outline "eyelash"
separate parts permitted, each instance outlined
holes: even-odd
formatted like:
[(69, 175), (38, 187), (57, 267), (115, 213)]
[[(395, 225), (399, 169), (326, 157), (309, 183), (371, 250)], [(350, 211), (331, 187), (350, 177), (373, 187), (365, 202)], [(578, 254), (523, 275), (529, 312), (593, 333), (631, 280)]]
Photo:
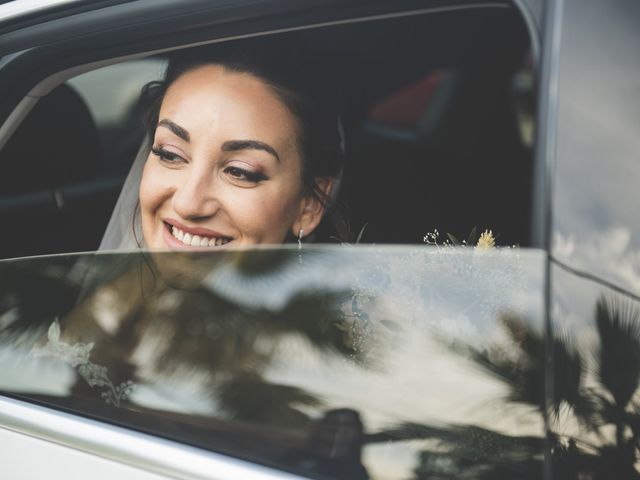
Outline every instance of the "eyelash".
[[(269, 180), (267, 176), (260, 172), (255, 172), (234, 166), (229, 166), (224, 169), (224, 172), (239, 180), (245, 180), (252, 183), (258, 183), (265, 180)], [(166, 150), (160, 147), (153, 146), (150, 151), (162, 161), (169, 163), (173, 163), (183, 159), (180, 156), (172, 152)]]
[(245, 180), (252, 183), (258, 183), (269, 178), (262, 173), (250, 171), (242, 168), (233, 166), (229, 166), (224, 169), (224, 172), (229, 174), (236, 179)]
[(150, 151), (155, 155), (162, 161), (169, 163), (173, 163), (177, 161), (183, 159), (179, 155), (172, 152), (166, 150), (160, 147), (153, 146)]

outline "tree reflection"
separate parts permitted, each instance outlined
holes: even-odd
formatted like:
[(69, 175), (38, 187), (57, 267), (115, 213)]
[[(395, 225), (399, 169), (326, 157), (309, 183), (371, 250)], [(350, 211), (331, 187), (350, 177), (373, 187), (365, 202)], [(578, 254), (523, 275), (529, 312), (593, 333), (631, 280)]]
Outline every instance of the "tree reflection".
[(366, 439), (368, 443), (418, 439), (435, 441), (434, 447), (420, 453), (419, 463), (414, 472), (414, 479), (471, 479), (516, 478), (537, 479), (541, 477), (542, 454), (544, 446), (544, 440), (538, 437), (514, 436), (506, 435), (476, 426), (458, 426), (438, 427), (407, 423), (400, 425), (396, 428), (370, 435)]
[[(618, 297), (602, 296), (595, 304), (595, 323), (599, 344), (595, 352), (581, 352), (568, 335), (557, 335), (546, 344), (543, 334), (535, 331), (524, 321), (514, 316), (503, 316), (501, 323), (510, 343), (482, 348), (451, 342), (453, 351), (468, 358), (508, 388), (507, 401), (531, 406), (548, 419), (546, 452), (553, 477), (560, 479), (639, 479), (637, 465), (640, 448), (640, 404), (637, 397), (640, 375), (640, 310), (636, 304)], [(543, 476), (545, 440), (535, 437), (511, 436), (470, 425), (439, 427), (403, 423), (396, 428), (367, 437), (368, 443), (392, 440), (427, 439), (435, 441), (435, 447), (423, 451), (414, 473), (414, 479), (493, 478), (539, 478)], [(591, 361), (595, 365), (593, 373), (587, 368)], [(549, 350), (552, 358), (546, 358)]]
[[(503, 315), (498, 321), (504, 340), (488, 344), (456, 341), (440, 333), (440, 346), (446, 343), (445, 356), (468, 359), (463, 368), (488, 376), (504, 388), (504, 405), (525, 405), (546, 428), (546, 435), (520, 435), (499, 431), (491, 425), (474, 425), (463, 416), (459, 424), (422, 425), (416, 413), (398, 413), (393, 402), (401, 398), (385, 392), (413, 377), (391, 378), (405, 374), (407, 357), (391, 355), (409, 345), (408, 336), (415, 338), (416, 324), (410, 321), (424, 312), (424, 304), (414, 300), (427, 290), (405, 288), (412, 276), (399, 276), (378, 289), (356, 295), (357, 287), (331, 277), (318, 284), (304, 283), (320, 253), (306, 252), (302, 268), (295, 249), (210, 255), (98, 256), (75, 266), (61, 258), (2, 265), (0, 305), (0, 342), (10, 346), (31, 334), (30, 344), (46, 342), (46, 331), (57, 317), (61, 332), (54, 332), (60, 347), (93, 343), (90, 362), (102, 376), (78, 375), (69, 396), (110, 410), (107, 419), (124, 412), (138, 416), (144, 427), (153, 431), (154, 422), (176, 422), (179, 438), (197, 438), (201, 445), (232, 454), (291, 465), (332, 478), (368, 478), (361, 460), (362, 447), (396, 441), (418, 453), (413, 479), (541, 478), (547, 472), (560, 479), (638, 478), (640, 442), (640, 309), (635, 303), (606, 295), (595, 302), (592, 330), (598, 347), (584, 349), (568, 334), (555, 334), (550, 339), (517, 315)], [(287, 377), (295, 365), (277, 368), (279, 362), (304, 361), (309, 355), (353, 369), (342, 379), (345, 394), (323, 397), (323, 379), (300, 380), (301, 370)], [(117, 387), (132, 382), (145, 388), (165, 387), (174, 406), (156, 410), (133, 395), (105, 406), (96, 382)], [(348, 384), (373, 364), (383, 372), (369, 383)], [(362, 418), (374, 419), (378, 425), (396, 425), (382, 431), (367, 432)], [(432, 378), (423, 377), (433, 395), (449, 401), (452, 391), (434, 391)], [(440, 349), (421, 356), (420, 361), (439, 361)], [(451, 303), (457, 308), (468, 293), (460, 288)], [(192, 412), (194, 398), (207, 406), (198, 413)], [(423, 333), (431, 339), (437, 326), (433, 322)], [(385, 337), (384, 321), (398, 327)], [(384, 415), (377, 411), (382, 400), (389, 400)], [(388, 292), (405, 293), (408, 301), (394, 297)], [(378, 403), (365, 401), (367, 395), (379, 395)], [(367, 274), (367, 262), (361, 263), (359, 274)], [(415, 343), (415, 352), (432, 343)], [(378, 391), (355, 391), (373, 385)], [(485, 255), (482, 266), (493, 260)]]
[[(631, 301), (618, 296), (603, 296), (598, 299), (595, 309), (595, 321), (599, 343), (593, 355), (575, 352), (573, 356), (579, 360), (573, 365), (580, 366), (580, 373), (571, 377), (579, 381), (571, 389), (572, 395), (564, 398), (570, 414), (569, 419), (563, 419), (558, 415), (551, 417), (549, 432), (552, 464), (558, 475), (563, 475), (567, 478), (590, 478), (594, 479), (617, 478), (631, 479), (640, 478), (636, 466), (640, 444), (640, 414), (638, 400), (633, 398), (637, 392), (640, 373), (640, 309)], [(564, 432), (566, 425), (572, 416), (583, 428), (585, 433)], [(583, 366), (591, 359), (593, 359), (595, 378), (590, 384)], [(553, 375), (562, 366), (559, 359), (554, 359)], [(555, 380), (554, 385), (558, 389), (559, 382)], [(558, 394), (553, 399), (558, 401)], [(557, 403), (554, 407), (557, 413)]]
[[(309, 408), (319, 412), (323, 400), (300, 388), (266, 380), (265, 375), (284, 340), (295, 339), (324, 356), (340, 358), (358, 364), (366, 353), (367, 345), (356, 345), (357, 328), (343, 311), (351, 298), (351, 291), (333, 287), (308, 289), (296, 282), (283, 282), (281, 278), (299, 275), (297, 251), (235, 252), (228, 255), (204, 256), (183, 256), (154, 254), (152, 258), (139, 257), (136, 262), (129, 262), (119, 275), (110, 275), (109, 281), (94, 280), (96, 287), (85, 294), (85, 299), (60, 319), (65, 342), (93, 342), (92, 361), (106, 367), (112, 384), (127, 382), (154, 384), (197, 385), (198, 395), (209, 395), (217, 416), (253, 424), (286, 426), (291, 429), (310, 426)], [(80, 375), (70, 393), (75, 397), (93, 398), (98, 394)], [(278, 291), (284, 300), (276, 309), (267, 301), (260, 301), (260, 289), (271, 295)], [(217, 280), (224, 288), (213, 288), (207, 280), (212, 272), (222, 273)], [(237, 298), (223, 290), (231, 284)], [(306, 253), (306, 263), (312, 262), (314, 253)], [(141, 408), (125, 401), (129, 408)]]
[[(263, 455), (275, 461), (297, 455), (301, 468), (310, 457), (315, 458), (314, 470), (323, 469), (340, 478), (368, 478), (360, 461), (363, 429), (357, 412), (323, 412), (323, 399), (297, 386), (278, 383), (265, 377), (284, 342), (293, 339), (326, 358), (338, 358), (358, 366), (366, 352), (366, 344), (356, 345), (357, 328), (344, 312), (351, 299), (351, 292), (327, 282), (327, 288), (309, 288), (289, 278), (300, 277), (298, 255), (295, 251), (238, 252), (216, 256), (135, 255), (120, 263), (117, 257), (93, 257), (75, 279), (68, 276), (72, 266), (53, 260), (18, 264), (12, 269), (5, 265), (2, 278), (9, 287), (0, 298), (3, 312), (18, 308), (15, 325), (2, 329), (2, 340), (12, 342), (21, 332), (27, 335), (41, 358), (54, 350), (63, 361), (66, 353), (82, 346), (91, 355), (81, 366), (91, 365), (102, 374), (100, 382), (78, 370), (78, 361), (70, 362), (78, 374), (69, 394), (74, 403), (85, 399), (92, 412), (100, 401), (103, 385), (163, 385), (170, 388), (195, 387), (194, 395), (211, 401), (211, 414), (200, 417), (209, 430), (206, 443), (239, 455)], [(127, 396), (110, 403), (137, 412), (157, 413)], [(283, 299), (278, 305), (266, 300), (260, 295), (277, 293)], [(314, 451), (321, 438), (331, 455)], [(218, 272), (218, 286), (209, 281), (211, 272)], [(178, 411), (163, 416), (184, 421)], [(313, 252), (305, 252), (307, 265), (313, 261)], [(338, 475), (341, 471), (353, 473), (354, 467), (360, 475)], [(230, 421), (229, 427), (210, 419)], [(347, 431), (355, 431), (355, 437), (344, 437)], [(233, 295), (228, 295), (228, 286), (233, 285)], [(216, 440), (215, 431), (223, 434)]]
[(302, 446), (291, 451), (287, 456), (287, 463), (309, 470), (315, 471), (329, 478), (349, 480), (364, 480), (369, 478), (368, 473), (361, 460), (361, 454), (364, 436), (364, 427), (359, 414), (356, 410), (345, 408), (326, 411), (320, 419), (316, 420), (310, 429), (310, 433), (306, 441)]

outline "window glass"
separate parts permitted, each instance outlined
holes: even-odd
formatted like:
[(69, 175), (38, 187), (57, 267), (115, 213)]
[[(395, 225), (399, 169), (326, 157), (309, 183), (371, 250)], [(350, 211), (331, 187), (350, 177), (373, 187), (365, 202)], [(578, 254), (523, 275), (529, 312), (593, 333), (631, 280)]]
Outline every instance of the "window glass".
[(307, 247), (201, 254), (155, 253), (60, 256), (0, 262), (0, 389), (4, 394), (287, 470), (322, 478), (489, 478), (542, 476), (544, 441), (544, 384), (543, 295), (544, 253), (532, 250), (492, 248), (482, 241), (477, 247)]
[(640, 101), (638, 97), (640, 70), (636, 57), (640, 42), (640, 5), (633, 1), (618, 1), (613, 5), (591, 0), (584, 1), (568, 0), (561, 4), (561, 32), (558, 54), (556, 122), (557, 137), (554, 147), (554, 168), (551, 263), (551, 322), (554, 339), (554, 383), (549, 395), (551, 436), (554, 440), (552, 463), (559, 477), (580, 476), (584, 478), (638, 476), (638, 397), (638, 374), (640, 366), (640, 223), (635, 207), (640, 174), (638, 159), (640, 119)]
[[(640, 43), (640, 32), (633, 28), (630, 19), (640, 19), (640, 10), (635, 2), (624, 0), (616, 10), (590, 0), (587, 8), (582, 9), (579, 3), (569, 1), (564, 8), (569, 13), (563, 16), (563, 39), (558, 80), (558, 114), (557, 162), (554, 186), (553, 237), (553, 255), (559, 261), (568, 266), (594, 275), (636, 295), (640, 294), (640, 282), (638, 260), (640, 253), (640, 224), (633, 205), (640, 176), (638, 168), (638, 126), (640, 122), (640, 106), (636, 97), (639, 69), (634, 61), (636, 48)], [(601, 68), (593, 68), (594, 59), (601, 63)]]

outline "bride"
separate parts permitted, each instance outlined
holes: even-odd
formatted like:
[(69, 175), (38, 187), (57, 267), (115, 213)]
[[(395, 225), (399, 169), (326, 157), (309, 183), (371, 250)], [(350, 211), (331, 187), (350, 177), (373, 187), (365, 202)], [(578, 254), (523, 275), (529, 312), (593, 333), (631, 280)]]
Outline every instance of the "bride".
[(299, 66), (288, 59), (285, 63), (275, 55), (255, 46), (250, 50), (230, 49), (220, 52), (196, 50), (171, 60), (164, 81), (148, 83), (143, 92), (143, 102), (147, 107), (148, 143), (143, 149), (134, 163), (101, 245), (101, 249), (120, 249), (141, 246), (154, 250), (179, 249), (215, 249), (258, 244), (276, 244), (303, 238), (315, 231), (325, 212), (332, 214), (329, 199), (342, 169), (343, 157), (342, 135), (338, 115), (330, 108), (331, 102), (317, 94), (317, 81), (302, 80)]

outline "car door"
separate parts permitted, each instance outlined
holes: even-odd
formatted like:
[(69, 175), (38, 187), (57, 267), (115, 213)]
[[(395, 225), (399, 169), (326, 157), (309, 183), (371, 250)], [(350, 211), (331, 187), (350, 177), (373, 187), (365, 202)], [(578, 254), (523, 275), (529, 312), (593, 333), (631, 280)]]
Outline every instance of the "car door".
[[(360, 230), (380, 244), (419, 235), (429, 245), (390, 247), (361, 245), (304, 248), (302, 254), (285, 246), (268, 251), (194, 258), (185, 278), (180, 255), (113, 254), (63, 255), (0, 262), (3, 364), (1, 432), (12, 445), (2, 453), (15, 472), (36, 477), (40, 471), (23, 469), (17, 461), (26, 449), (42, 450), (43, 464), (69, 463), (69, 475), (85, 476), (88, 469), (141, 478), (280, 478), (286, 475), (319, 478), (448, 478), (517, 475), (535, 479), (543, 475), (545, 448), (545, 296), (547, 292), (546, 222), (531, 228), (530, 219), (545, 215), (547, 164), (538, 162), (539, 176), (523, 174), (533, 163), (533, 149), (518, 132), (513, 117), (511, 95), (523, 90), (532, 98), (532, 71), (539, 61), (540, 2), (308, 2), (137, 1), (133, 2), (73, 2), (3, 23), (0, 72), (2, 139), (8, 142), (34, 106), (67, 79), (105, 65), (201, 43), (269, 33), (273, 35), (328, 28), (316, 41), (354, 37), (331, 50), (375, 54), (357, 46), (356, 33), (371, 41), (387, 28), (441, 31), (450, 42), (413, 44), (418, 61), (450, 48), (466, 62), (443, 61), (444, 71), (422, 71), (375, 93), (378, 108), (355, 110), (364, 117), (360, 147), (352, 150), (360, 168), (345, 178), (351, 202), (362, 218), (399, 197), (382, 222)], [(119, 184), (87, 176), (46, 184), (35, 198), (17, 194), (23, 205), (65, 214), (75, 203), (103, 222), (115, 199)], [(416, 152), (447, 152), (468, 163), (442, 160), (441, 176), (407, 175), (408, 167), (387, 169), (388, 151), (400, 158)], [(441, 86), (434, 97), (419, 97), (427, 107), (417, 133), (396, 118), (398, 99), (416, 91), (414, 81)], [(517, 232), (521, 249), (492, 250), (496, 240), (488, 230), (466, 237), (474, 225), (461, 220), (484, 214)], [(468, 247), (423, 223), (402, 229), (407, 218), (432, 217), (463, 229)], [(133, 282), (149, 263), (160, 269), (158, 290)], [(433, 138), (433, 118), (460, 127)], [(88, 222), (55, 218), (52, 227), (88, 227)], [(372, 75), (352, 89), (366, 93), (377, 85)], [(386, 197), (378, 194), (390, 177), (401, 180)], [(380, 36), (382, 45), (392, 54), (396, 37)], [(130, 301), (145, 307), (132, 313), (120, 307)], [(483, 45), (492, 55), (476, 57), (473, 46)], [(444, 197), (443, 208), (434, 208), (426, 199)], [(449, 98), (456, 98), (455, 109), (437, 107)], [(420, 174), (429, 173), (431, 165), (417, 163)], [(511, 76), (523, 62), (525, 74)], [(422, 14), (425, 23), (410, 23)], [(418, 210), (412, 198), (424, 202)]]

